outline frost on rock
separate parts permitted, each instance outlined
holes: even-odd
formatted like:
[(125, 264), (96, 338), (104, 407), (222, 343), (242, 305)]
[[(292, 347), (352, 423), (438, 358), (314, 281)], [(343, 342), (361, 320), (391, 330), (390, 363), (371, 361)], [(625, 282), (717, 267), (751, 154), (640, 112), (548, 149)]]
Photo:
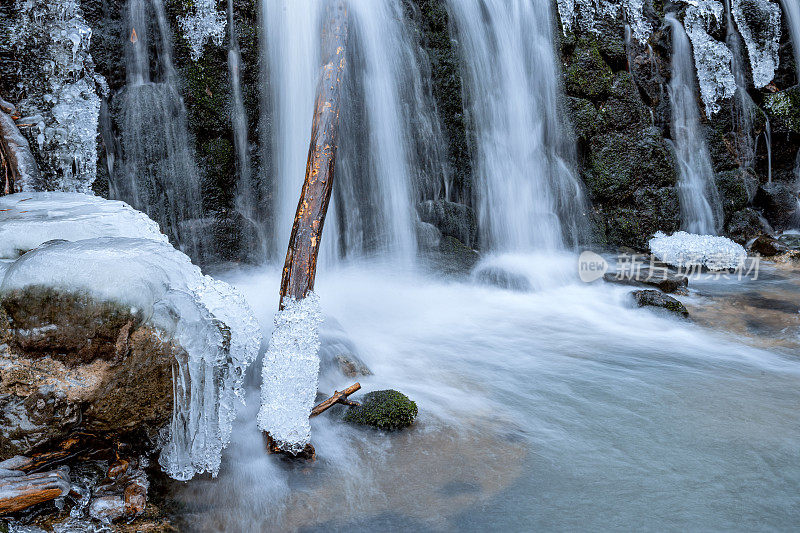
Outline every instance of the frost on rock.
[(767, 0), (732, 0), (731, 8), (734, 19), (746, 46), (750, 60), (755, 88), (762, 88), (772, 81), (779, 64), (779, 47), (781, 35), (781, 10), (779, 5)]
[(275, 317), (275, 326), (264, 361), (262, 375), (261, 406), (258, 416), (258, 427), (268, 433), (281, 449), (294, 454), (300, 453), (310, 441), (310, 427), (309, 416), (314, 404), (317, 391), (320, 361), (319, 356), (320, 343), (319, 330), (323, 320), (319, 299), (315, 294), (311, 293), (304, 299), (298, 300), (288, 297), (284, 299), (284, 308)]
[(119, 201), (113, 201), (80, 193), (40, 192), (36, 193), (21, 193), (0, 197), (0, 260), (12, 260), (48, 241), (56, 239), (72, 241), (101, 237), (127, 237), (148, 239), (168, 243), (167, 237), (160, 232), (158, 225), (144, 214)]
[(8, 33), (9, 42), (3, 45), (25, 64), (20, 73), (21, 81), (13, 93), (19, 100), (19, 111), (25, 118), (19, 122), (25, 124), (23, 131), (33, 147), (38, 149), (44, 189), (89, 192), (96, 176), (97, 138), (100, 100), (96, 90), (105, 88), (105, 80), (95, 73), (90, 48), (92, 31), (85, 20), (78, 0), (16, 0), (14, 10), (17, 15)]
[(243, 296), (229, 285), (202, 274), (186, 255), (172, 247), (153, 222), (123, 203), (78, 194), (50, 193), (23, 194), (0, 199), (0, 205), (9, 205), (10, 212), (0, 212), (0, 230), (5, 254), (16, 256), (19, 250), (37, 246), (12, 262), (0, 260), (0, 292), (35, 286), (45, 286), (72, 292), (84, 290), (100, 301), (112, 301), (131, 306), (150, 325), (181, 348), (175, 350), (173, 419), (165, 433), (160, 462), (166, 473), (175, 479), (188, 480), (198, 473), (208, 472), (215, 475), (219, 470), (222, 449), (229, 443), (231, 427), (246, 369), (257, 356), (261, 343), (261, 329)]
[(205, 43), (210, 39), (218, 46), (221, 46), (224, 38), (227, 21), (226, 16), (217, 10), (215, 0), (196, 0), (194, 13), (180, 18), (180, 25), (190, 46), (192, 60), (197, 61), (201, 57)]
[(681, 231), (668, 236), (661, 232), (656, 233), (649, 242), (650, 250), (660, 261), (677, 267), (686, 268), (703, 266), (713, 271), (737, 269), (743, 266), (747, 257), (745, 249), (740, 245), (729, 239), (724, 237), (705, 235), (696, 235)]
[(721, 27), (723, 23), (724, 6), (717, 0), (683, 0), (690, 4), (686, 11), (684, 25), (686, 31), (692, 44), (693, 51), (702, 100), (705, 105), (706, 115), (710, 117), (721, 109), (719, 102), (734, 96), (737, 88), (735, 77), (733, 73), (733, 54), (725, 43), (715, 40), (710, 34)]
[(603, 19), (618, 19), (622, 16), (630, 26), (634, 37), (641, 43), (647, 42), (652, 32), (652, 26), (646, 19), (644, 15), (644, 0), (558, 0), (558, 11), (565, 31), (578, 30), (584, 32), (601, 33), (603, 27), (598, 23)]

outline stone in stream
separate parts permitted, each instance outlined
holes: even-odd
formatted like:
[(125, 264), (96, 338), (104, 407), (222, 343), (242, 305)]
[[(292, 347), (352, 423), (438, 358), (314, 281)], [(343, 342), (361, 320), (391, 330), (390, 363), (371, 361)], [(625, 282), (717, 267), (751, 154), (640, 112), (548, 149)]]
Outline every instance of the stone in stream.
[(648, 286), (657, 288), (663, 292), (668, 294), (677, 293), (681, 294), (686, 292), (688, 285), (688, 277), (672, 272), (665, 267), (661, 267), (651, 270), (646, 266), (641, 268), (635, 278), (621, 276), (620, 273), (610, 272), (605, 274), (603, 279), (607, 282), (637, 286)]
[(657, 290), (641, 290), (630, 293), (638, 307), (650, 307), (664, 309), (670, 312), (681, 316), (685, 318), (689, 316), (688, 310), (680, 301)]
[(750, 251), (768, 257), (776, 256), (789, 250), (789, 247), (780, 241), (768, 235), (761, 235), (752, 242), (749, 247)]
[(416, 418), (418, 411), (416, 403), (400, 392), (393, 390), (384, 390), (369, 393), (364, 396), (360, 406), (351, 407), (344, 416), (344, 420), (348, 422), (372, 427), (378, 429), (391, 431), (405, 428), (411, 425)]

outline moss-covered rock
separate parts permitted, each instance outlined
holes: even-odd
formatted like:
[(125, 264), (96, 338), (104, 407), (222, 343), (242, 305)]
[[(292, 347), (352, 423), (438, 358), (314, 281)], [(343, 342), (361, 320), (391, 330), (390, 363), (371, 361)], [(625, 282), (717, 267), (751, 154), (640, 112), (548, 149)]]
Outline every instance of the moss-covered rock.
[(731, 239), (740, 244), (744, 245), (750, 240), (762, 234), (768, 234), (774, 231), (764, 218), (752, 208), (746, 208), (732, 214), (730, 219), (726, 225), (726, 233)]
[(649, 128), (632, 133), (612, 133), (596, 136), (591, 142), (591, 171), (587, 175), (586, 184), (592, 199), (596, 201), (620, 203), (632, 198), (636, 190), (643, 186), (660, 187), (674, 186), (677, 181), (677, 171), (673, 153), (656, 128)]
[(370, 392), (364, 396), (360, 406), (352, 407), (346, 414), (344, 418), (347, 422), (364, 425), (383, 430), (397, 430), (410, 426), (414, 421), (418, 413), (417, 404), (400, 392), (392, 390)]
[(779, 92), (768, 94), (764, 97), (764, 108), (768, 115), (774, 131), (800, 134), (800, 85)]
[(576, 47), (571, 60), (565, 71), (567, 93), (573, 96), (583, 97), (591, 99), (601, 99), (610, 95), (614, 78), (612, 70), (605, 62), (596, 43), (585, 39), (580, 41)]
[(599, 128), (605, 131), (614, 130), (624, 130), (632, 127), (641, 128), (650, 123), (649, 112), (642, 99), (631, 75), (624, 70), (615, 75), (611, 91), (611, 97), (600, 107), (599, 116)]
[(574, 97), (567, 97), (567, 108), (570, 117), (571, 123), (578, 138), (585, 142), (591, 139), (597, 130), (598, 122), (598, 112), (594, 105), (591, 101), (585, 99)]
[(748, 204), (755, 193), (758, 186), (758, 181), (756, 176), (750, 171), (746, 169), (737, 169), (718, 172), (716, 175), (716, 182), (720, 195), (722, 201), (725, 221), (729, 221), (733, 214), (745, 208)]
[(680, 301), (657, 290), (640, 290), (631, 293), (633, 299), (638, 307), (646, 307), (663, 309), (671, 313), (681, 316), (685, 318), (689, 316), (688, 310)]

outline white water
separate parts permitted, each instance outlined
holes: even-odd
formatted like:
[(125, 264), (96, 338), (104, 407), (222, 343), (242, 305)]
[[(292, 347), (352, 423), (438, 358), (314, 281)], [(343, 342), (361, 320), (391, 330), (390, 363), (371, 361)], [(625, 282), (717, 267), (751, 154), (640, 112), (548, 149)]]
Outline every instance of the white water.
[[(116, 98), (121, 98), (122, 116), (120, 138), (122, 157), (119, 165), (114, 166), (110, 181), (111, 198), (122, 200), (149, 215), (178, 246), (195, 260), (203, 258), (202, 248), (210, 244), (202, 239), (195, 225), (202, 213), (199, 173), (188, 131), (187, 116), (172, 58), (171, 35), (162, 0), (129, 0), (124, 15), (126, 86)], [(150, 51), (156, 51), (157, 69), (153, 73), (150, 68)]]
[[(255, 423), (258, 400), (255, 387), (234, 431), (234, 439), (218, 481), (196, 481), (177, 494), (193, 531), (370, 531), (695, 530), (783, 530), (797, 523), (796, 489), (800, 476), (796, 455), (800, 434), (800, 362), (789, 352), (759, 350), (685, 322), (629, 307), (626, 288), (569, 281), (531, 293), (517, 293), (462, 282), (435, 280), (384, 265), (365, 264), (321, 273), (317, 285), (325, 313), (340, 323), (375, 376), (358, 378), (365, 391), (396, 387), (418, 402), (421, 416), (413, 429), (395, 435), (357, 429), (324, 415), (312, 420), (312, 438), (319, 458), (313, 466), (291, 466), (265, 454)], [(278, 284), (279, 267), (232, 276), (266, 326), (273, 316), (275, 302), (262, 296)], [(320, 389), (327, 393), (355, 381), (336, 374), (323, 374)], [(517, 256), (517, 262), (542, 266), (542, 257)], [(572, 269), (561, 274), (573, 281), (577, 277)]]
[(449, 5), (461, 44), (472, 120), (477, 136), (477, 166), (476, 171), (479, 223), (483, 248), (501, 251), (538, 250), (555, 250), (579, 240), (585, 212), (582, 190), (574, 169), (570, 142), (563, 130), (559, 97), (560, 70), (555, 57), (553, 33), (553, 16), (549, 2), (532, 2), (521, 0), (449, 0)]
[[(347, 52), (348, 66), (345, 83), (348, 96), (341, 112), (340, 152), (332, 212), (326, 224), (323, 255), (329, 260), (371, 252), (389, 253), (407, 261), (416, 253), (415, 219), (416, 179), (426, 180), (423, 170), (430, 162), (419, 162), (415, 145), (421, 134), (416, 125), (430, 123), (430, 109), (420, 103), (421, 74), (399, 0), (354, 0), (348, 3), (351, 27)], [(305, 172), (315, 94), (319, 70), (319, 30), (324, 3), (310, 0), (262, 0), (264, 19), (267, 72), (269, 90), (268, 121), (272, 123), (272, 163), (274, 179), (275, 215), (274, 253), (281, 257), (288, 240)], [(434, 150), (429, 158), (440, 157), (439, 152)]]
[[(789, 27), (794, 53), (796, 65), (800, 65), (800, 3), (795, 0), (780, 0), (784, 14), (787, 20), (787, 26)], [(800, 69), (798, 69), (797, 77), (800, 77)]]
[(665, 18), (672, 30), (673, 49), (672, 54), (672, 78), (669, 85), (669, 91), (672, 113), (672, 135), (680, 168), (679, 194), (682, 219), (682, 228), (690, 233), (704, 235), (716, 235), (721, 227), (721, 206), (710, 155), (701, 127), (695, 95), (696, 82), (690, 41), (681, 24), (671, 14)]

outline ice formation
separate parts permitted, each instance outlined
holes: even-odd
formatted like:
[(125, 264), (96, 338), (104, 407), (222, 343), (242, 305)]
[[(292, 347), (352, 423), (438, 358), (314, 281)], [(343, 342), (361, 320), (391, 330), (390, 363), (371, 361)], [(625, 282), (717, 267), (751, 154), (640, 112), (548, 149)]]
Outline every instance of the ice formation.
[(101, 237), (126, 237), (147, 239), (167, 243), (167, 237), (160, 232), (158, 225), (144, 214), (119, 201), (113, 201), (79, 193), (41, 192), (37, 193), (21, 193), (0, 197), (0, 259), (13, 259), (47, 241), (57, 239), (72, 241)]
[(224, 14), (217, 11), (215, 0), (198, 0), (194, 2), (195, 8), (193, 13), (180, 19), (180, 24), (190, 45), (192, 60), (197, 61), (201, 56), (206, 43), (210, 38), (217, 46), (221, 46), (225, 35), (225, 30), (227, 22)]
[(656, 233), (649, 242), (650, 250), (660, 261), (680, 268), (705, 267), (713, 271), (737, 269), (743, 266), (748, 255), (742, 246), (727, 238), (707, 235), (696, 235), (681, 231), (668, 236), (661, 232)]
[(305, 299), (297, 300), (288, 297), (284, 299), (284, 308), (275, 317), (275, 326), (264, 361), (262, 375), (261, 406), (258, 416), (258, 427), (270, 435), (282, 449), (295, 454), (300, 453), (310, 441), (310, 427), (309, 416), (316, 397), (320, 362), (319, 355), (320, 344), (319, 329), (323, 321), (319, 298), (312, 292)]
[(19, 102), (19, 109), (28, 116), (19, 122), (26, 123), (28, 138), (34, 141), (45, 164), (40, 169), (45, 179), (44, 189), (88, 192), (96, 176), (97, 144), (97, 130), (100, 107), (100, 99), (97, 93), (106, 89), (105, 79), (95, 73), (90, 48), (92, 31), (83, 16), (79, 0), (16, 0), (17, 18), (10, 32), (11, 46), (17, 56), (35, 58), (39, 68), (29, 68), (24, 83), (25, 98)]
[(736, 91), (736, 82), (732, 67), (733, 57), (732, 53), (725, 43), (715, 40), (710, 34), (724, 23), (723, 16), (725, 7), (717, 0), (702, 0), (694, 1), (682, 0), (690, 4), (686, 11), (684, 22), (684, 26), (692, 45), (701, 96), (704, 103), (707, 117), (720, 111), (720, 101), (733, 97)]
[(779, 5), (767, 0), (732, 0), (731, 8), (734, 19), (747, 48), (752, 70), (754, 84), (756, 88), (761, 88), (770, 83), (773, 79), (779, 63), (779, 47), (781, 35), (781, 9)]
[(652, 32), (652, 27), (649, 21), (644, 17), (644, 8), (645, 0), (558, 0), (558, 11), (565, 31), (575, 28), (600, 34), (602, 28), (598, 27), (597, 23), (601, 18), (618, 19), (622, 17), (630, 25), (633, 36), (641, 43), (646, 42)]
[[(173, 340), (184, 350), (176, 353), (173, 419), (165, 439), (160, 461), (166, 473), (176, 479), (186, 480), (202, 472), (218, 473), (222, 450), (228, 443), (237, 400), (246, 369), (257, 356), (261, 342), (260, 328), (242, 295), (227, 284), (204, 275), (185, 254), (174, 249), (158, 231), (156, 224), (124, 204), (76, 194), (38, 193), (34, 195), (17, 194), (0, 200), (9, 204), (11, 211), (0, 214), (9, 218), (2, 223), (4, 254), (16, 254), (18, 250), (39, 246), (1, 268), (0, 292), (38, 285), (43, 285), (71, 291), (86, 291), (98, 299), (119, 302), (130, 306), (167, 339)], [(31, 210), (25, 214), (22, 203)], [(21, 203), (25, 195), (32, 198)]]

